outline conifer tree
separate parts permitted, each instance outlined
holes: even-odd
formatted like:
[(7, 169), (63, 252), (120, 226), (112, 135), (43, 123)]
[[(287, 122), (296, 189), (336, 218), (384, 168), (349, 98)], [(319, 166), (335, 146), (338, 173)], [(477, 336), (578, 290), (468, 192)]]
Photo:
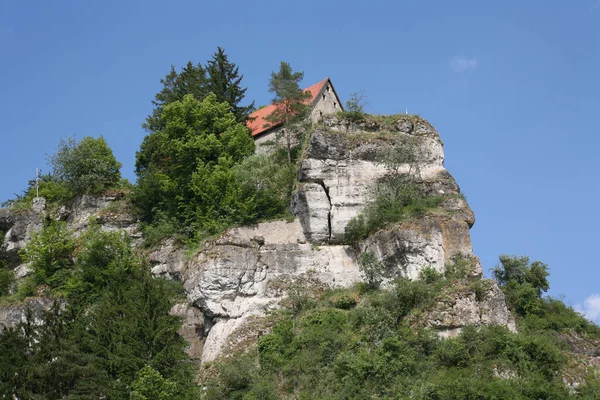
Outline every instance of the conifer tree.
[(288, 62), (281, 61), (279, 72), (272, 72), (269, 84), (269, 91), (275, 95), (273, 102), (276, 107), (274, 111), (266, 118), (270, 125), (274, 125), (283, 122), (287, 148), (288, 160), (291, 164), (291, 137), (290, 126), (302, 120), (305, 116), (309, 108), (307, 100), (311, 98), (312, 94), (301, 90), (299, 84), (302, 80), (304, 75), (303, 72), (293, 72), (291, 67)]
[(207, 83), (207, 91), (215, 94), (219, 102), (227, 102), (231, 105), (231, 109), (235, 116), (238, 122), (245, 122), (248, 116), (254, 109), (254, 102), (247, 106), (240, 106), (240, 102), (243, 100), (247, 88), (241, 88), (241, 82), (244, 76), (239, 74), (239, 68), (233, 63), (229, 61), (224, 49), (217, 47), (217, 52), (214, 53), (211, 60), (209, 60), (205, 68), (208, 74)]
[(194, 65), (190, 60), (179, 74), (172, 65), (171, 70), (165, 77), (161, 79), (162, 89), (156, 95), (152, 103), (154, 107), (152, 114), (148, 116), (143, 126), (147, 131), (154, 132), (164, 127), (164, 123), (161, 117), (164, 106), (175, 101), (182, 101), (185, 95), (189, 94), (193, 95), (196, 99), (201, 100), (208, 94), (206, 72), (203, 66), (199, 63)]

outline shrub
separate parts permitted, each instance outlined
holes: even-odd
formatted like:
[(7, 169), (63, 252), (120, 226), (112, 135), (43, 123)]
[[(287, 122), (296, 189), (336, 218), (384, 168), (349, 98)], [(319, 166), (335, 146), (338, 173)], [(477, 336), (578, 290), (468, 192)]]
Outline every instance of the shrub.
[(297, 168), (294, 164), (275, 162), (274, 158), (263, 154), (247, 157), (238, 165), (234, 167), (236, 183), (241, 187), (241, 196), (253, 199), (253, 209), (255, 214), (254, 219), (261, 220), (280, 216), (288, 212), (292, 191), (296, 180)]
[(359, 268), (364, 277), (365, 280), (370, 287), (376, 290), (380, 285), (383, 278), (384, 269), (384, 265), (370, 252), (365, 252), (362, 256), (359, 262)]
[(440, 290), (440, 285), (441, 281), (437, 281), (436, 284), (427, 283), (426, 281), (422, 280), (413, 281), (403, 278), (396, 281), (394, 294), (396, 309), (398, 310), (400, 319), (408, 315), (413, 309), (424, 309), (429, 307)]
[(517, 257), (505, 255), (500, 255), (500, 262), (492, 271), (494, 277), (498, 282), (505, 294), (508, 304), (515, 312), (521, 316), (538, 312), (541, 305), (541, 294), (549, 289), (547, 265), (538, 261), (529, 264), (529, 257)]
[(9, 294), (14, 283), (15, 279), (14, 271), (8, 269), (3, 261), (0, 261), (0, 297), (5, 296)]
[[(457, 338), (440, 340), (431, 330), (411, 326), (413, 320), (396, 317), (428, 307), (446, 281), (437, 276), (434, 283), (427, 283), (430, 279), (414, 281), (399, 280), (393, 293), (377, 290), (362, 292), (360, 303), (346, 311), (329, 308), (334, 299), (352, 295), (356, 289), (336, 289), (325, 293), (311, 310), (302, 310), (297, 314), (285, 312), (267, 335), (260, 337), (258, 357), (251, 351), (225, 359), (216, 367), (221, 374), (218, 380), (205, 382), (207, 399), (252, 398), (297, 398), (301, 399), (384, 398), (443, 399), (527, 399), (531, 398), (558, 399), (576, 397), (575, 393), (570, 394), (561, 379), (565, 361), (561, 344), (551, 332), (527, 332), (513, 333), (501, 326), (465, 327)], [(580, 394), (593, 399), (598, 383), (598, 377), (590, 376), (587, 386), (581, 387)]]
[(33, 273), (34, 279), (36, 284), (46, 284), (53, 288), (60, 287), (66, 283), (73, 271), (74, 260), (73, 256), (73, 252), (75, 248), (75, 243), (67, 228), (66, 223), (57, 221), (52, 221), (43, 227), (40, 233), (34, 233), (26, 247), (19, 252), (24, 262), (30, 263)]
[(348, 310), (356, 306), (357, 302), (355, 298), (349, 294), (344, 293), (338, 296), (333, 296), (332, 301), (334, 307), (339, 309)]
[(457, 254), (452, 257), (451, 262), (446, 264), (444, 274), (446, 278), (451, 279), (462, 279), (470, 277), (475, 268), (475, 263), (476, 261), (473, 256), (460, 254)]
[(340, 113), (341, 117), (349, 120), (355, 122), (365, 119), (366, 115), (364, 111), (364, 107), (366, 102), (366, 95), (364, 91), (359, 91), (351, 94), (349, 98), (345, 103), (345, 110)]
[(435, 268), (431, 267), (426, 267), (420, 272), (419, 277), (421, 280), (428, 284), (432, 284), (438, 282), (444, 278), (444, 275), (437, 271)]
[(428, 210), (439, 206), (444, 199), (442, 196), (421, 196), (416, 189), (415, 185), (405, 180), (403, 177), (395, 175), (389, 175), (379, 183), (376, 189), (376, 197), (373, 203), (367, 205), (363, 212), (349, 222), (345, 229), (345, 234), (344, 239), (347, 244), (355, 244), (377, 230), (381, 229), (390, 224), (394, 223), (423, 214)]
[(121, 180), (120, 171), (121, 163), (117, 162), (111, 150), (102, 136), (96, 139), (88, 136), (78, 142), (72, 137), (59, 142), (58, 150), (49, 160), (54, 170), (54, 174), (58, 180), (65, 182), (67, 188), (75, 194), (94, 193), (117, 186)]

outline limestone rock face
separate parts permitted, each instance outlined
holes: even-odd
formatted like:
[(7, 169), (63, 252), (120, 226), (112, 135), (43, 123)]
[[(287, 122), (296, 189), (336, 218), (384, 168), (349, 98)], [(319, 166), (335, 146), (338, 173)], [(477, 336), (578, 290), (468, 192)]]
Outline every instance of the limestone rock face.
[(438, 298), (432, 310), (420, 319), (417, 324), (434, 329), (443, 337), (455, 337), (460, 334), (463, 326), (477, 326), (494, 324), (505, 326), (512, 331), (516, 331), (515, 321), (506, 306), (505, 297), (503, 293), (494, 281), (484, 280), (461, 281), (456, 282), (453, 286), (446, 288)]
[[(442, 272), (454, 256), (461, 255), (475, 260), (471, 278), (463, 285), (441, 297), (426, 318), (415, 322), (438, 330), (442, 336), (456, 335), (464, 325), (499, 324), (514, 328), (514, 323), (506, 307), (503, 294), (494, 283), (478, 289), (467, 282), (477, 282), (482, 268), (473, 253), (469, 233), (475, 219), (466, 201), (459, 196), (459, 187), (444, 166), (443, 146), (436, 129), (418, 117), (403, 116), (393, 120), (354, 123), (327, 116), (311, 137), (300, 168), (297, 189), (292, 199), (292, 207), (297, 217), (292, 221), (271, 221), (252, 226), (231, 229), (216, 239), (204, 243), (201, 249), (191, 256), (169, 239), (149, 254), (149, 263), (155, 276), (182, 281), (188, 302), (174, 306), (170, 313), (182, 318), (183, 325), (179, 332), (189, 342), (188, 355), (203, 362), (212, 360), (232, 349), (252, 341), (263, 328), (262, 322), (267, 311), (278, 307), (299, 290), (316, 293), (331, 287), (348, 287), (363, 279), (357, 260), (366, 252), (374, 254), (384, 268), (386, 281), (399, 277), (418, 278), (421, 271), (428, 266)], [(342, 244), (346, 225), (372, 201), (376, 184), (391, 171), (382, 161), (391, 150), (408, 144), (413, 151), (411, 161), (393, 165), (395, 172), (409, 177), (423, 196), (449, 195), (438, 209), (421, 216), (386, 227), (352, 247)], [(103, 230), (125, 230), (137, 244), (141, 237), (136, 221), (124, 208), (120, 194), (101, 196), (81, 196), (51, 215), (47, 211), (18, 214), (0, 209), (0, 230), (6, 235), (2, 250), (13, 256), (11, 269), (19, 265), (18, 251), (47, 218), (63, 221), (77, 234), (87, 227), (91, 217), (99, 222)], [(0, 309), (0, 320), (18, 320), (20, 311)]]
[(56, 220), (65, 220), (69, 226), (76, 234), (89, 226), (91, 218), (96, 220), (100, 225), (102, 230), (109, 231), (115, 231), (124, 230), (135, 242), (142, 238), (135, 218), (126, 210), (124, 210), (124, 204), (119, 202), (124, 198), (122, 193), (111, 194), (98, 196), (90, 195), (82, 195), (75, 198), (67, 209), (59, 209), (54, 217)]
[(218, 356), (233, 331), (242, 326), (250, 316), (264, 314), (265, 310), (275, 307), (293, 285), (349, 286), (361, 279), (359, 269), (347, 246), (315, 246), (306, 242), (301, 226), (297, 220), (293, 222), (279, 221), (262, 223), (255, 226), (232, 229), (216, 240), (208, 244), (195, 256), (189, 260), (180, 275), (189, 301), (201, 310), (212, 321), (204, 346), (203, 361), (211, 360)]
[[(437, 132), (427, 123), (419, 119), (402, 119), (392, 124), (392, 132), (382, 132), (382, 127), (376, 123), (353, 124), (327, 116), (322, 126), (313, 133), (300, 169), (298, 188), (292, 199), (292, 207), (298, 218), (292, 222), (276, 221), (231, 230), (207, 244), (189, 259), (169, 241), (152, 253), (150, 258), (154, 274), (182, 281), (189, 303), (203, 314), (202, 329), (196, 329), (203, 342), (201, 361), (212, 360), (253, 337), (263, 328), (256, 320), (267, 311), (275, 308), (299, 287), (310, 288), (347, 287), (362, 279), (357, 259), (366, 252), (373, 253), (385, 268), (385, 283), (396, 277), (418, 278), (424, 267), (432, 267), (442, 272), (455, 255), (466, 256), (475, 261), (471, 275), (476, 279), (481, 275), (481, 266), (472, 252), (469, 230), (474, 222), (474, 216), (467, 203), (460, 197), (458, 185), (443, 166), (443, 148)], [(414, 143), (415, 158), (413, 165), (403, 164), (394, 166), (399, 173), (415, 176), (413, 181), (423, 195), (430, 196), (450, 194), (437, 211), (412, 220), (399, 223), (375, 233), (354, 247), (342, 245), (346, 225), (372, 201), (375, 184), (390, 171), (380, 161), (392, 147), (407, 141)], [(501, 290), (492, 285), (478, 295), (466, 289), (448, 305), (436, 307), (426, 325), (434, 327), (444, 336), (456, 334), (463, 325), (495, 323), (513, 327)], [(184, 315), (185, 324), (199, 327), (199, 323), (192, 322)]]
[[(384, 230), (378, 231), (359, 244), (362, 252), (369, 252), (373, 254), (382, 262), (386, 269), (388, 277), (394, 277), (401, 276), (416, 280), (424, 267), (431, 267), (442, 273), (446, 265), (455, 255), (472, 256), (472, 246), (469, 231), (469, 224), (460, 216), (455, 218), (442, 215), (426, 215), (421, 218), (399, 223)], [(482, 272), (479, 260), (475, 257), (475, 264), (471, 275), (480, 276)]]
[(172, 239), (168, 239), (161, 244), (151, 252), (149, 259), (151, 267), (152, 274), (157, 277), (160, 277), (171, 280), (179, 280), (181, 271), (184, 270), (186, 258), (184, 250), (179, 245), (178, 247)]
[(133, 239), (135, 243), (141, 241), (141, 235), (136, 220), (125, 210), (118, 203), (124, 195), (121, 194), (95, 196), (89, 195), (78, 196), (69, 204), (61, 207), (54, 213), (50, 213), (46, 210), (44, 198), (38, 198), (34, 200), (33, 209), (24, 211), (0, 210), (0, 232), (5, 236), (0, 249), (6, 260), (9, 268), (15, 270), (17, 279), (28, 275), (30, 271), (27, 265), (22, 263), (19, 252), (27, 243), (31, 239), (31, 235), (41, 230), (45, 219), (53, 219), (66, 222), (70, 230), (77, 235), (87, 228), (92, 218), (99, 223), (102, 229), (107, 231), (124, 230)]
[(27, 313), (30, 313), (34, 323), (40, 323), (43, 316), (43, 313), (49, 311), (54, 305), (56, 300), (40, 297), (35, 297), (33, 298), (28, 298), (23, 302), (24, 303), (6, 306), (0, 306), (0, 335), (4, 330), (13, 328), (19, 323), (25, 320)]
[(393, 127), (394, 132), (383, 132), (379, 126), (365, 125), (351, 125), (328, 115), (323, 125), (311, 136), (305, 158), (302, 163), (299, 174), (300, 186), (294, 197), (293, 207), (301, 222), (307, 237), (313, 243), (342, 243), (345, 227), (352, 218), (358, 215), (373, 198), (373, 192), (378, 181), (390, 172), (382, 160), (390, 149), (410, 143), (414, 153), (414, 162), (397, 165), (396, 171), (402, 174), (414, 174), (427, 193), (436, 195), (460, 192), (458, 187), (443, 165), (444, 160), (443, 145), (436, 130), (424, 121), (418, 120), (417, 128), (411, 120), (403, 120)]
[(8, 268), (16, 270), (17, 277), (25, 276), (28, 272), (27, 267), (22, 263), (18, 252), (24, 247), (30, 239), (32, 234), (41, 230), (43, 221), (43, 215), (31, 210), (20, 212), (13, 212), (6, 210), (2, 210), (2, 214), (0, 214), (0, 229), (4, 234), (4, 240), (0, 249), (6, 259)]
[(187, 341), (188, 345), (185, 350), (188, 357), (194, 360), (200, 360), (203, 353), (205, 334), (205, 318), (202, 312), (195, 307), (187, 303), (180, 303), (172, 307), (170, 314), (181, 318), (183, 323), (181, 327), (178, 331), (179, 335), (183, 337)]

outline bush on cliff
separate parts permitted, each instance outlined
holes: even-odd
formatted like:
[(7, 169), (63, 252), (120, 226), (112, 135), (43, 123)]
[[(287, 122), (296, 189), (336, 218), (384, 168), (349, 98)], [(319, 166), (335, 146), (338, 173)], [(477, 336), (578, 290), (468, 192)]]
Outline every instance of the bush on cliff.
[[(335, 289), (323, 294), (310, 306), (282, 311), (281, 316), (268, 334), (260, 336), (256, 349), (221, 360), (206, 370), (207, 376), (202, 382), (206, 389), (204, 399), (252, 398), (349, 399), (393, 398), (450, 400), (477, 399), (555, 399), (574, 398), (591, 399), (590, 394), (599, 384), (598, 378), (591, 377), (587, 384), (571, 392), (562, 381), (562, 375), (569, 367), (564, 344), (553, 327), (547, 326), (534, 330), (520, 326), (520, 333), (513, 333), (501, 326), (466, 327), (457, 338), (439, 339), (433, 331), (420, 328), (412, 324), (436, 303), (435, 299), (457, 278), (446, 278), (441, 274), (428, 271), (418, 281), (398, 280), (391, 292), (369, 288)], [(569, 308), (569, 319), (585, 320)], [(339, 298), (353, 299), (338, 308)], [(565, 319), (565, 312), (547, 313)]]
[(179, 399), (196, 398), (191, 366), (184, 353), (185, 342), (177, 333), (181, 323), (178, 318), (168, 315), (181, 290), (171, 282), (153, 278), (147, 267), (134, 253), (128, 240), (119, 232), (104, 232), (94, 226), (77, 238), (72, 238), (63, 223), (53, 222), (45, 227), (25, 249), (25, 258), (32, 263), (34, 282), (50, 286), (49, 296), (60, 298), (53, 310), (40, 318), (28, 313), (22, 323), (0, 335), (0, 397), (57, 399), (70, 398), (108, 398), (113, 399), (150, 398), (157, 392)]
[(424, 213), (428, 210), (439, 206), (444, 199), (444, 196), (423, 196), (419, 194), (415, 186), (400, 175), (390, 174), (377, 185), (375, 200), (367, 205), (361, 214), (351, 220), (345, 228), (345, 242), (353, 245), (376, 231), (390, 224), (404, 220)]
[(73, 137), (60, 141), (57, 152), (49, 159), (53, 169), (53, 174), (60, 181), (65, 182), (66, 186), (75, 194), (95, 193), (118, 186), (121, 178), (120, 173), (121, 164), (115, 158), (112, 151), (102, 136), (95, 138), (87, 136), (78, 142)]
[(181, 233), (184, 237), (198, 239), (215, 234), (232, 225), (243, 225), (282, 215), (287, 211), (296, 171), (295, 166), (277, 162), (275, 158), (263, 155), (253, 155), (254, 143), (245, 126), (238, 123), (228, 103), (219, 103), (214, 95), (208, 95), (201, 101), (188, 94), (182, 101), (174, 101), (164, 106), (161, 115), (165, 127), (146, 137), (137, 156), (138, 183), (133, 194), (133, 202), (153, 241), (161, 240), (161, 234)]

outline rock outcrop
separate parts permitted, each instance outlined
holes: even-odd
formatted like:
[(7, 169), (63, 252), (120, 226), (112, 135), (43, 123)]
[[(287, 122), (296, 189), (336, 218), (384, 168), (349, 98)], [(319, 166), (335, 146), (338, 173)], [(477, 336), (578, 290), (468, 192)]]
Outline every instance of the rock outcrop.
[(21, 278), (25, 276), (29, 273), (29, 269), (20, 259), (19, 252), (27, 243), (31, 238), (32, 234), (39, 232), (42, 228), (44, 213), (37, 212), (33, 210), (27, 210), (15, 212), (7, 210), (0, 210), (0, 233), (4, 233), (4, 239), (0, 247), (0, 251), (3, 255), (9, 268), (14, 270), (17, 278)]
[[(385, 162), (386, 158), (391, 158), (398, 149), (403, 149), (407, 153), (404, 162), (399, 162), (393, 167), (395, 172), (402, 175), (411, 175), (422, 192), (427, 195), (440, 195), (459, 194), (459, 189), (454, 180), (444, 167), (443, 145), (436, 130), (426, 122), (416, 117), (401, 118), (397, 123), (390, 125), (391, 132), (372, 125), (367, 126), (368, 131), (360, 130), (360, 126), (351, 125), (334, 117), (328, 116), (325, 121), (312, 135), (299, 174), (299, 188), (294, 196), (293, 207), (303, 226), (305, 234), (312, 243), (339, 243), (343, 241), (345, 227), (352, 218), (356, 217), (373, 198), (374, 189), (378, 182), (390, 172), (390, 165), (394, 160)], [(465, 201), (461, 207), (469, 216), (467, 224), (472, 226), (473, 216)], [(395, 159), (403, 161), (401, 156)]]
[(201, 310), (207, 319), (204, 325), (209, 327), (202, 357), (203, 361), (213, 360), (219, 354), (232, 333), (246, 323), (249, 317), (263, 314), (267, 310), (276, 307), (293, 286), (350, 286), (361, 279), (361, 274), (348, 246), (317, 246), (306, 241), (300, 223), (296, 220), (292, 222), (280, 221), (262, 223), (255, 226), (232, 229), (216, 240), (206, 244), (203, 249), (188, 261), (180, 274), (189, 301)]
[(0, 211), (0, 233), (4, 234), (4, 239), (0, 247), (0, 251), (6, 260), (8, 267), (14, 270), (17, 278), (22, 278), (28, 275), (30, 271), (26, 264), (22, 263), (19, 252), (31, 238), (32, 234), (41, 231), (45, 219), (65, 221), (73, 234), (78, 235), (87, 228), (92, 220), (100, 224), (102, 230), (110, 231), (123, 230), (137, 243), (141, 240), (141, 234), (137, 222), (127, 210), (123, 201), (123, 193), (115, 192), (115, 193), (96, 196), (90, 195), (78, 196), (67, 205), (63, 206), (50, 213), (46, 208), (44, 198), (35, 198), (32, 209), (14, 211), (4, 209)]
[[(444, 168), (443, 145), (436, 130), (424, 120), (409, 115), (384, 122), (371, 121), (358, 124), (327, 117), (311, 136), (299, 171), (298, 186), (292, 200), (292, 207), (297, 217), (292, 221), (274, 221), (229, 230), (218, 238), (207, 242), (193, 255), (188, 255), (172, 241), (167, 240), (148, 255), (153, 275), (182, 282), (188, 302), (174, 306), (171, 313), (184, 319), (180, 334), (189, 342), (188, 355), (195, 359), (210, 361), (232, 348), (256, 339), (257, 331), (261, 329), (260, 317), (300, 290), (317, 292), (332, 287), (348, 287), (363, 279), (358, 261), (365, 252), (373, 253), (384, 268), (386, 281), (398, 277), (416, 278), (426, 266), (442, 271), (457, 254), (474, 260), (470, 280), (477, 281), (481, 274), (481, 267), (472, 252), (469, 230), (474, 222), (474, 216), (451, 175)], [(41, 226), (44, 217), (65, 221), (76, 234), (87, 227), (92, 217), (106, 230), (124, 229), (136, 241), (141, 238), (136, 222), (124, 208), (125, 204), (117, 194), (108, 196), (82, 196), (53, 213), (31, 211), (18, 214), (0, 209), (0, 230), (6, 234), (3, 249), (11, 258), (11, 269), (19, 265), (18, 251)], [(445, 200), (435, 211), (386, 227), (353, 246), (344, 245), (345, 227), (372, 201), (376, 184), (390, 172), (391, 167), (395, 173), (409, 177), (422, 196), (444, 196)], [(514, 328), (501, 291), (493, 283), (477, 290), (468, 285), (439, 300), (429, 315), (420, 322), (439, 331), (442, 336), (454, 335), (465, 325), (499, 324)], [(410, 159), (404, 153), (384, 162), (397, 149), (410, 151)], [(0, 311), (0, 321), (4, 312), (18, 319), (18, 311)]]
[(420, 316), (418, 320), (413, 318), (414, 324), (433, 329), (437, 331), (441, 337), (454, 337), (460, 334), (463, 326), (477, 326), (494, 324), (505, 326), (511, 331), (516, 332), (516, 327), (514, 319), (507, 308), (504, 294), (493, 280), (466, 280), (455, 280), (451, 286), (447, 286), (437, 298), (433, 307), (424, 315)]
[[(238, 343), (246, 340), (257, 317), (274, 308), (298, 288), (347, 287), (363, 279), (357, 261), (364, 252), (372, 252), (384, 266), (386, 279), (400, 277), (417, 278), (424, 267), (433, 267), (439, 271), (458, 254), (474, 260), (471, 276), (476, 279), (481, 275), (481, 266), (472, 252), (469, 230), (474, 222), (474, 215), (464, 200), (458, 196), (460, 192), (453, 178), (443, 167), (443, 148), (437, 132), (429, 124), (418, 118), (404, 117), (392, 124), (393, 132), (384, 132), (378, 124), (354, 125), (330, 117), (312, 135), (300, 169), (298, 189), (293, 198), (293, 208), (298, 218), (292, 222), (276, 221), (230, 230), (220, 237), (207, 243), (192, 258), (188, 258), (169, 241), (151, 254), (151, 261), (155, 275), (182, 280), (189, 303), (201, 311), (204, 321), (200, 324), (187, 321), (201, 332), (203, 343), (201, 361), (210, 361)], [(436, 212), (391, 226), (374, 234), (354, 247), (342, 245), (346, 224), (372, 201), (374, 186), (390, 171), (380, 160), (390, 149), (409, 140), (416, 155), (412, 166), (407, 163), (395, 166), (397, 172), (418, 177), (414, 181), (425, 196), (450, 195)], [(503, 293), (493, 284), (481, 293), (464, 289), (454, 302), (440, 303), (429, 319), (428, 326), (435, 327), (443, 337), (456, 334), (463, 325), (496, 323), (511, 327), (513, 323), (504, 303)]]
[(31, 298), (27, 298), (23, 303), (5, 306), (0, 306), (0, 335), (4, 330), (13, 328), (18, 324), (25, 321), (28, 317), (33, 324), (40, 324), (42, 320), (44, 313), (50, 311), (55, 304), (55, 300), (42, 297), (33, 297)]

